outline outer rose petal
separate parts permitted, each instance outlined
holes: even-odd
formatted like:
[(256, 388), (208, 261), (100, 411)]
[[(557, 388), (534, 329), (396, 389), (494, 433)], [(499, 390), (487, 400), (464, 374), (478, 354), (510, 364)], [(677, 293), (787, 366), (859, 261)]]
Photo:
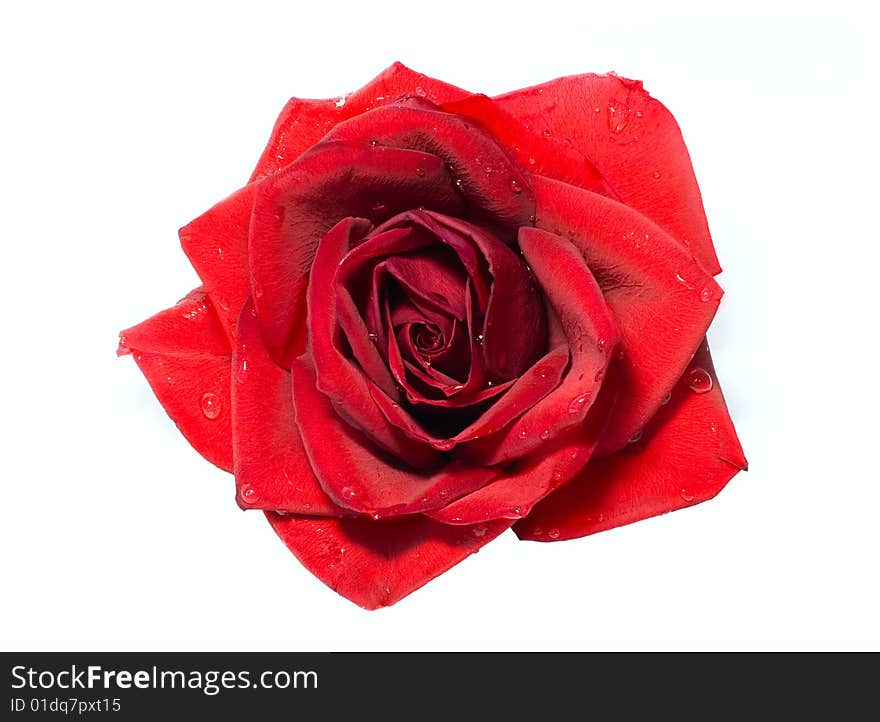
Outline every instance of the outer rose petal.
[(413, 71), (399, 63), (395, 63), (358, 90), (344, 98), (315, 100), (292, 98), (285, 106), (278, 118), (269, 141), (253, 174), (251, 180), (271, 173), (289, 164), (316, 143), (338, 123), (371, 109), (393, 101), (402, 95), (414, 94), (438, 104), (460, 99), (469, 95), (466, 91)]
[(324, 492), (314, 475), (301, 441), (296, 421), (290, 372), (278, 366), (270, 359), (261, 339), (252, 304), (249, 300), (242, 311), (238, 326), (236, 347), (233, 355), (232, 398), (234, 465), (238, 503), (244, 509), (260, 509), (316, 515), (345, 515), (351, 512), (334, 504)]
[(274, 530), (305, 567), (342, 596), (367, 609), (374, 609), (393, 604), (452, 567), (506, 530), (512, 521), (499, 521), (467, 527), (446, 525), (418, 516), (378, 522), (367, 519), (341, 519), (288, 516), (267, 513), (267, 517)]
[(595, 276), (620, 330), (623, 358), (617, 362), (621, 373), (621, 387), (617, 405), (610, 416), (598, 453), (618, 450), (642, 428), (658, 409), (661, 401), (680, 377), (691, 357), (700, 344), (717, 309), (722, 292), (714, 279), (698, 266), (691, 255), (645, 216), (609, 198), (535, 175), (532, 180), (538, 202), (537, 226), (568, 238), (581, 253)]
[(237, 191), (179, 230), (181, 245), (211, 298), (231, 342), (234, 338), (240, 310), (250, 293), (247, 252), (248, 233), (256, 186), (252, 184)]
[(230, 347), (205, 290), (200, 286), (174, 306), (161, 312), (120, 334), (119, 354), (131, 353), (163, 407), (192, 446), (210, 462), (227, 471), (232, 471), (233, 466), (230, 403)]
[(536, 86), (511, 92), (495, 98), (499, 105), (528, 126), (533, 133), (561, 137), (589, 159), (622, 202), (642, 212), (690, 248), (695, 258), (708, 273), (716, 275), (720, 270), (711, 239), (699, 190), (688, 153), (676, 121), (666, 108), (643, 89), (642, 83), (612, 75), (587, 74), (561, 78)]
[(459, 191), (469, 201), (469, 210), (486, 211), (489, 221), (500, 222), (512, 229), (528, 224), (534, 213), (534, 199), (521, 168), (487, 131), (464, 116), (441, 111), (438, 107), (419, 98), (410, 96), (337, 125), (326, 137), (325, 141), (340, 140), (350, 142), (424, 151), (441, 158), (449, 169)]
[(714, 497), (737, 472), (748, 467), (717, 381), (708, 348), (704, 342), (672, 394), (670, 401), (657, 415), (638, 442), (612, 456), (592, 460), (578, 477), (539, 503), (528, 517), (517, 523), (515, 530), (520, 539), (543, 541), (570, 539), (609, 529), (704, 501)]
[(365, 435), (345, 422), (336, 414), (327, 398), (317, 389), (314, 369), (304, 356), (294, 362), (291, 369), (300, 431), (304, 446), (316, 475), (325, 491), (336, 503), (362, 513), (383, 517), (414, 513), (437, 508), (482, 486), (498, 474), (498, 470), (461, 464), (453, 461), (442, 466), (432, 473), (420, 473), (406, 468), (375, 446)]

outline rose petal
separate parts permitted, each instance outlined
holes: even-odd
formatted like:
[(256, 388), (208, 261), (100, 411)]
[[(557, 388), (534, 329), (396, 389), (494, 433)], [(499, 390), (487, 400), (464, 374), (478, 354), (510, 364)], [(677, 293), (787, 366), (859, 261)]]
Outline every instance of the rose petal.
[[(551, 438), (582, 421), (596, 398), (609, 364), (614, 357), (619, 337), (615, 322), (598, 285), (583, 258), (572, 244), (557, 235), (525, 226), (519, 233), (520, 247), (561, 324), (566, 337), (571, 363), (562, 381), (538, 402), (497, 434), (468, 443), (467, 451), (484, 464), (494, 464), (520, 457), (532, 452)], [(541, 366), (537, 364), (531, 374), (539, 373)]]
[(312, 266), (308, 292), (308, 322), (309, 346), (316, 370), (318, 388), (334, 402), (338, 413), (343, 413), (345, 419), (369, 435), (373, 441), (407, 463), (421, 468), (436, 461), (436, 454), (422, 445), (414, 442), (393, 425), (377, 407), (372, 395), (373, 385), (353, 363), (342, 353), (337, 345), (338, 328), (334, 281), (337, 268), (355, 239), (361, 239), (370, 227), (369, 222), (363, 219), (348, 218), (335, 225), (321, 240)]
[[(477, 227), (437, 213), (424, 213), (441, 225), (470, 240), (481, 252), (493, 280), (483, 326), (482, 354), (487, 374), (502, 379), (511, 379), (521, 374), (547, 346), (546, 320), (540, 295), (524, 263), (512, 249)], [(517, 323), (512, 325), (508, 320), (511, 308), (517, 310)]]
[(486, 485), (440, 509), (427, 513), (430, 517), (445, 523), (470, 524), (493, 519), (517, 519), (527, 516), (536, 503), (575, 476), (588, 462), (600, 436), (603, 424), (616, 393), (615, 384), (603, 386), (599, 397), (584, 422), (542, 445), (535, 453), (514, 463), (500, 476)]
[(189, 294), (174, 306), (161, 312), (120, 334), (119, 355), (131, 353), (162, 406), (189, 442), (204, 458), (226, 471), (232, 471), (233, 463), (230, 412), (230, 347), (210, 300), (201, 286)]
[(643, 89), (642, 83), (613, 75), (586, 74), (561, 78), (536, 86), (511, 92), (494, 99), (501, 107), (525, 124), (534, 135), (561, 137), (591, 161), (622, 203), (642, 212), (690, 249), (701, 266), (713, 276), (720, 272), (692, 165), (678, 125), (667, 109)]
[(502, 521), (466, 527), (445, 525), (422, 517), (413, 517), (377, 523), (367, 519), (319, 519), (268, 513), (267, 518), (275, 531), (301, 563), (322, 581), (344, 597), (369, 610), (393, 604), (461, 561), (507, 529), (512, 522)]
[(305, 355), (293, 363), (291, 369), (298, 424), (306, 452), (320, 484), (333, 501), (350, 509), (376, 517), (415, 513), (439, 507), (482, 486), (497, 474), (497, 470), (471, 467), (453, 462), (441, 466), (435, 471), (422, 474), (404, 467), (398, 460), (383, 453), (365, 435), (343, 421), (334, 411), (328, 399), (316, 389), (314, 369)]
[(341, 140), (359, 144), (418, 150), (440, 157), (449, 168), (457, 187), (468, 202), (467, 217), (493, 222), (512, 229), (529, 223), (534, 214), (534, 198), (521, 169), (489, 133), (465, 117), (444, 112), (430, 102), (416, 96), (402, 98), (395, 102), (354, 117), (334, 127), (324, 140)]
[(609, 198), (538, 176), (532, 179), (538, 200), (537, 225), (541, 228), (563, 235), (580, 251), (596, 278), (620, 330), (623, 358), (618, 361), (622, 373), (620, 394), (597, 453), (605, 453), (625, 446), (629, 438), (639, 431), (658, 409), (661, 401), (678, 379), (703, 338), (718, 306), (722, 291), (717, 284), (674, 239), (642, 214)]
[(592, 460), (580, 475), (538, 504), (527, 518), (517, 523), (515, 531), (522, 540), (549, 541), (576, 538), (698, 503), (714, 497), (738, 471), (746, 469), (747, 465), (718, 384), (707, 346), (704, 342), (683, 377), (676, 386), (669, 401), (646, 428), (640, 440), (614, 455)]
[(270, 359), (261, 338), (252, 303), (248, 301), (242, 311), (237, 330), (237, 344), (233, 354), (232, 397), (232, 433), (237, 500), (241, 508), (271, 510), (316, 515), (347, 515), (349, 511), (334, 504), (324, 492), (314, 475), (301, 441), (294, 408), (290, 372), (278, 366)]
[(442, 109), (448, 112), (463, 115), (478, 121), (498, 139), (506, 149), (511, 150), (521, 165), (531, 172), (566, 182), (596, 192), (615, 197), (613, 192), (589, 159), (556, 136), (536, 133), (491, 98), (480, 94), (473, 94), (459, 100), (443, 104)]
[(251, 184), (237, 191), (179, 230), (181, 245), (211, 298), (230, 341), (234, 340), (236, 326), (241, 309), (250, 292), (247, 252), (248, 233), (256, 186)]
[(250, 226), (248, 249), (253, 297), (267, 345), (273, 358), (286, 367), (301, 351), (295, 341), (304, 322), (304, 301), (308, 278), (317, 245), (323, 234), (344, 217), (375, 218), (378, 202), (393, 213), (420, 206), (456, 213), (462, 210), (462, 199), (454, 192), (451, 179), (442, 161), (435, 156), (417, 151), (388, 148), (354, 147), (342, 142), (320, 143), (295, 162), (259, 183)]
[(285, 106), (277, 120), (269, 141), (252, 176), (251, 181), (271, 173), (291, 163), (318, 141), (337, 123), (394, 100), (404, 94), (416, 94), (438, 104), (466, 97), (468, 92), (415, 72), (400, 63), (394, 63), (359, 90), (343, 98), (333, 99), (304, 99), (292, 98)]

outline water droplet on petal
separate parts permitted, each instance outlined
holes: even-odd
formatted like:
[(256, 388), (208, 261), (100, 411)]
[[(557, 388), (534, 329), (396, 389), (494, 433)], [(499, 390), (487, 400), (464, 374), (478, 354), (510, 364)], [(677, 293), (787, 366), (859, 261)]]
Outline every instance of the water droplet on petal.
[(419, 177), (423, 177), (426, 175), (426, 171), (422, 168), (421, 167), (417, 167), (415, 171), (416, 175)]
[(518, 433), (518, 438), (523, 439), (527, 438), (528, 434), (527, 430), (525, 429), (521, 429)]
[(549, 438), (551, 433), (549, 429), (545, 429), (540, 432), (540, 438), (545, 441)]
[(454, 392), (458, 392), (464, 389), (466, 385), (462, 384), (457, 384), (453, 386), (451, 390)]
[(548, 129), (544, 129), (543, 131), (543, 135), (546, 137), (548, 137), (551, 135), (551, 131)]
[(552, 368), (546, 365), (539, 365), (534, 368), (533, 372), (538, 378), (542, 379), (546, 379), (552, 372)]
[(246, 359), (242, 359), (239, 369), (237, 373), (237, 380), (243, 383), (247, 375), (248, 368)]
[(216, 394), (212, 393), (205, 393), (201, 399), (201, 409), (204, 416), (211, 420), (216, 419), (220, 414), (222, 410), (222, 402)]
[(685, 488), (682, 488), (680, 492), (681, 497), (684, 501), (689, 502), (693, 501), (695, 497), (694, 495), (689, 493)]
[(569, 404), (568, 411), (571, 414), (577, 414), (582, 412), (591, 396), (590, 392), (585, 392), (575, 397)]
[(344, 498), (347, 499), (352, 499), (356, 496), (356, 492), (353, 488), (348, 486), (344, 486), (341, 491)]
[(604, 338), (599, 338), (597, 341), (597, 347), (600, 351), (604, 351), (605, 348), (607, 344), (607, 340)]
[(515, 180), (511, 180), (510, 186), (513, 193), (519, 194), (523, 191), (522, 187), (517, 180), (513, 179)]
[(479, 333), (475, 338), (475, 339), (478, 344), (482, 344), (484, 340), (484, 335), (483, 333)]
[(563, 473), (561, 471), (557, 470), (553, 472), (552, 478), (554, 482), (559, 482), (561, 481), (563, 477)]
[(595, 374), (594, 377), (594, 381), (596, 382), (600, 382), (603, 376), (603, 369), (598, 369)]
[(675, 278), (680, 284), (684, 286), (690, 290), (694, 290), (694, 286), (689, 283), (678, 273), (676, 273)]
[(378, 335), (377, 334), (373, 332), (368, 332), (368, 337), (371, 341), (375, 343), (378, 339)]
[(707, 302), (713, 299), (714, 295), (714, 290), (709, 287), (704, 287), (700, 292), (699, 296), (701, 301)]
[(634, 444), (640, 441), (642, 437), (643, 432), (640, 430), (633, 434), (628, 441), (628, 443), (633, 444)]
[(688, 381), (690, 389), (694, 392), (700, 394), (710, 391), (713, 387), (713, 380), (709, 373), (703, 368), (698, 367), (691, 370)]
[(661, 405), (665, 405), (668, 404), (671, 399), (671, 392), (667, 393), (661, 401)]
[(659, 171), (654, 171), (653, 175), (654, 179), (655, 179), (659, 180), (662, 176), (662, 173)]
[(488, 527), (483, 525), (478, 525), (472, 528), (472, 532), (473, 536), (477, 538), (481, 538), (485, 535), (488, 530)]
[(455, 444), (454, 440), (445, 439), (434, 442), (434, 447), (441, 451), (448, 451), (454, 448)]
[(239, 492), (240, 498), (243, 503), (247, 505), (251, 505), (255, 503), (259, 500), (259, 494), (251, 485), (244, 485)]
[(560, 537), (560, 533), (558, 529), (557, 528), (553, 528), (548, 531), (548, 537), (549, 537), (554, 540), (559, 538)]

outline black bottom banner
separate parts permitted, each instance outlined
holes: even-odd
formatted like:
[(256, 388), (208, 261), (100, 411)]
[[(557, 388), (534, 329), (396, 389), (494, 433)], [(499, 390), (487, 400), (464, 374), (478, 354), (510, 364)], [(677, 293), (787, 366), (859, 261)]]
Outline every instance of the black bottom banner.
[(83, 718), (114, 720), (218, 718), (261, 719), (271, 714), (286, 719), (339, 719), (351, 714), (370, 720), (410, 719), (423, 716), (473, 719), (483, 710), (494, 719), (509, 716), (517, 720), (531, 710), (544, 719), (588, 718), (593, 714), (610, 712), (625, 718), (633, 714), (698, 711), (704, 720), (738, 713), (787, 714), (800, 707), (818, 713), (825, 709), (839, 719), (847, 709), (856, 710), (873, 687), (878, 669), (877, 655), (532, 653), (33, 653), (2, 653), (7, 694), (0, 704), (0, 720)]

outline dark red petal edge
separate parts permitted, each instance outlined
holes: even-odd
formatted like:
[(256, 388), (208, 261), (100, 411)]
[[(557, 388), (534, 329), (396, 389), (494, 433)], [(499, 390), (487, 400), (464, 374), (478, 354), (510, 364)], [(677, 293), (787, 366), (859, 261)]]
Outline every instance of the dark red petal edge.
[(551, 541), (577, 538), (699, 503), (715, 496), (736, 473), (748, 467), (717, 380), (708, 347), (704, 341), (673, 391), (670, 399), (646, 428), (640, 439), (612, 456), (592, 460), (576, 478), (536, 505), (529, 517), (517, 523), (514, 530), (522, 540)]
[(718, 307), (722, 292), (715, 280), (698, 266), (691, 255), (664, 231), (644, 215), (610, 198), (535, 175), (531, 180), (538, 200), (537, 226), (567, 238), (582, 255), (596, 278), (620, 332), (622, 357), (615, 362), (621, 372), (621, 391), (597, 453), (611, 452), (623, 447), (632, 436), (639, 432), (660, 406), (661, 401), (677, 381), (702, 340)]

